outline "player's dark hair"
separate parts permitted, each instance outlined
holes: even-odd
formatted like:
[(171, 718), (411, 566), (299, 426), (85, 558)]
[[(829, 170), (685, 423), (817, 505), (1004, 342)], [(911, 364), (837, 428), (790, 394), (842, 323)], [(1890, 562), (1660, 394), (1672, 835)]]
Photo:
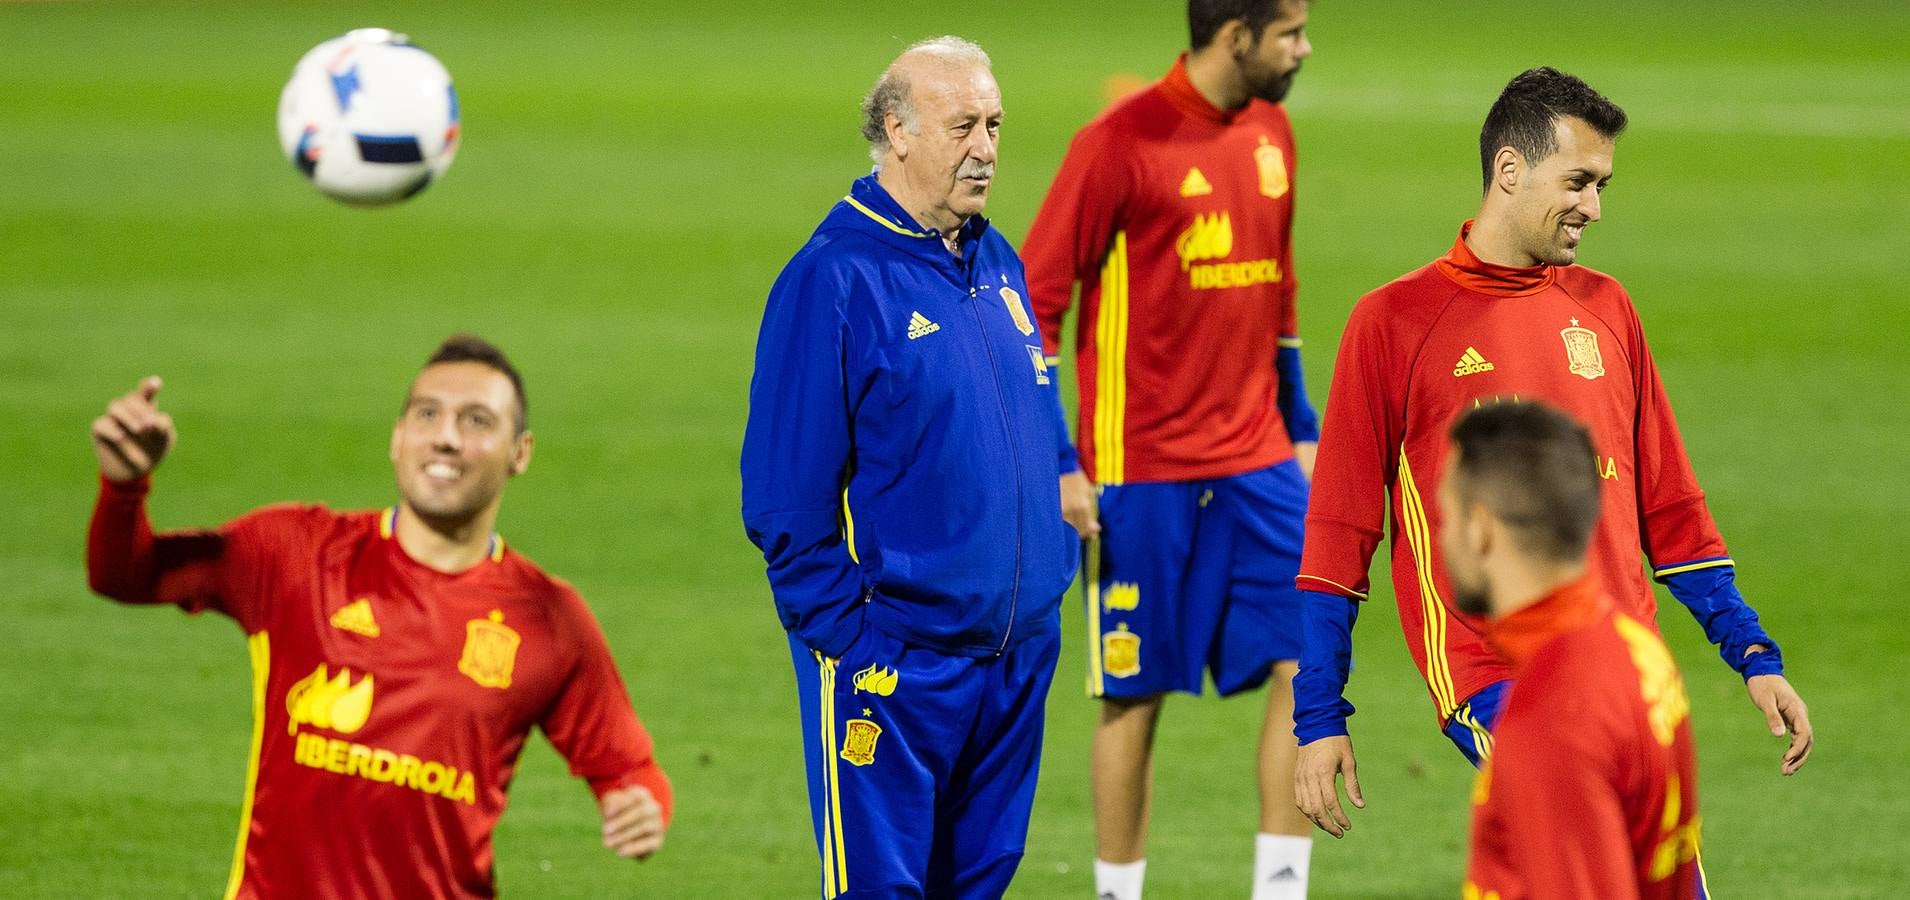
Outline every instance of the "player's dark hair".
[(1523, 154), (1530, 163), (1537, 164), (1556, 150), (1555, 123), (1566, 116), (1581, 119), (1608, 140), (1615, 140), (1627, 126), (1627, 114), (1618, 106), (1575, 76), (1547, 67), (1530, 68), (1509, 81), (1489, 111), (1480, 134), (1482, 189), (1489, 189), (1493, 178), (1493, 160), (1500, 148), (1510, 146)]
[(448, 337), (424, 364), (424, 368), (440, 364), (467, 362), (479, 363), (495, 370), (506, 376), (513, 386), (517, 405), (516, 432), (521, 434), (528, 429), (528, 402), (522, 377), (500, 348), (478, 335), (460, 333)]
[(1301, 0), (1189, 0), (1187, 10), (1191, 49), (1198, 50), (1207, 47), (1228, 21), (1239, 20), (1245, 22), (1256, 41), (1269, 24), (1279, 17), (1284, 7)]
[(1526, 552), (1553, 561), (1572, 562), (1583, 558), (1599, 514), (1600, 488), (1596, 457), (1587, 430), (1567, 415), (1537, 402), (1517, 401), (1475, 407), (1459, 418), (1449, 431), (1457, 456), (1453, 472), (1456, 494), (1463, 506), (1479, 501), (1494, 516), (1512, 528), (1515, 540)]

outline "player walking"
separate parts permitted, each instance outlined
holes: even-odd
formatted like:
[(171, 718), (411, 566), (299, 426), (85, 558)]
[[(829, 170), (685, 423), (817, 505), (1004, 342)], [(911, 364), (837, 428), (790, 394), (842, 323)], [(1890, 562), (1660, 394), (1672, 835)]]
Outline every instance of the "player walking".
[(1082, 473), (1064, 479), (1064, 505), (1089, 540), (1089, 694), (1103, 700), (1093, 753), (1097, 894), (1119, 900), (1141, 897), (1154, 730), (1166, 692), (1200, 693), (1209, 672), (1223, 698), (1251, 691), (1273, 678), (1257, 760), (1261, 807), (1252, 896), (1259, 899), (1305, 897), (1311, 829), (1292, 803), (1291, 684), (1300, 645), (1298, 592), (1294, 590), (1317, 424), (1301, 378), (1292, 257), (1294, 139), (1282, 101), (1311, 47), (1306, 35), (1307, 0), (1189, 0), (1190, 48), (1160, 82), (1104, 112), (1077, 135), (1024, 244), (1032, 299), (1049, 353), (1059, 353), (1062, 320), (1078, 281), (1082, 305), (1077, 348)]
[(672, 792), (630, 703), (598, 624), (576, 592), (503, 544), (493, 530), (506, 480), (526, 471), (533, 451), (521, 378), (497, 347), (461, 335), (444, 342), (413, 382), (389, 443), (401, 500), (384, 511), (340, 512), (306, 504), (266, 507), (212, 530), (152, 533), (144, 506), (152, 472), (174, 443), (174, 422), (154, 404), (161, 382), (154, 377), (112, 403), (91, 429), (101, 472), (101, 492), (88, 535), (87, 564), (92, 589), (125, 604), (174, 604), (192, 613), (212, 609), (234, 618), (247, 635), (252, 665), (254, 734), (240, 831), (226, 897), (466, 898), (494, 896), (492, 832), (505, 807), (507, 788), (530, 728), (539, 726), (599, 799), (605, 844), (622, 856), (647, 857), (660, 847), (671, 810)]
[(1745, 685), (1774, 734), (1792, 735), (1780, 771), (1793, 774), (1811, 752), (1812, 733), (1805, 705), (1784, 677), (1781, 654), (1735, 586), (1733, 562), (1704, 504), (1636, 311), (1616, 279), (1573, 263), (1584, 229), (1601, 218), (1601, 193), (1612, 175), (1614, 143), (1627, 122), (1623, 111), (1575, 77), (1540, 67), (1512, 79), (1489, 112), (1480, 138), (1485, 197), (1447, 255), (1363, 297), (1350, 317), (1335, 364), (1299, 584), (1306, 592), (1306, 652), (1296, 684), (1296, 733), (1302, 744), (1295, 796), (1310, 818), (1337, 837), (1350, 827), (1334, 783), (1342, 773), (1354, 806), (1363, 805), (1346, 720), (1353, 708), (1342, 698), (1351, 660), (1351, 629), (1367, 587), (1367, 566), (1390, 518), (1394, 586), (1407, 643), (1428, 685), (1442, 729), (1475, 765), (1487, 756), (1512, 667), (1489, 649), (1474, 622), (1449, 610), (1452, 582), (1438, 554), (1442, 520), (1432, 504), (1447, 451), (1446, 429), (1464, 410), (1507, 400), (1542, 399), (1590, 425), (1602, 491), (1602, 511), (1591, 541), (1590, 566), (1623, 615), (1655, 627), (1656, 602), (1638, 559), (1642, 549), (1657, 579), (1690, 611)]

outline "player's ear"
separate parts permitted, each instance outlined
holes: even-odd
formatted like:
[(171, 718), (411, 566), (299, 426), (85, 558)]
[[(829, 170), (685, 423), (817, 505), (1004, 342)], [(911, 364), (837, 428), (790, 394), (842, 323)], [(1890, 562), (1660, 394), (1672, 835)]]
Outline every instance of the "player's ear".
[(1487, 559), (1503, 536), (1503, 525), (1481, 502), (1473, 502), (1462, 521), (1462, 537), (1469, 557), (1481, 561)]
[(401, 433), (403, 421), (402, 416), (393, 423), (389, 447), (389, 457), (394, 464), (398, 461), (401, 444)]
[(514, 437), (509, 475), (515, 476), (524, 474), (528, 468), (534, 451), (534, 434), (527, 430)]
[(1255, 44), (1255, 37), (1248, 23), (1241, 19), (1234, 19), (1224, 23), (1215, 39), (1228, 48), (1230, 54), (1237, 58), (1251, 52)]
[(1516, 190), (1526, 168), (1526, 159), (1520, 151), (1510, 146), (1500, 147), (1494, 157), (1493, 168), (1493, 179), (1495, 186), (1508, 192)]

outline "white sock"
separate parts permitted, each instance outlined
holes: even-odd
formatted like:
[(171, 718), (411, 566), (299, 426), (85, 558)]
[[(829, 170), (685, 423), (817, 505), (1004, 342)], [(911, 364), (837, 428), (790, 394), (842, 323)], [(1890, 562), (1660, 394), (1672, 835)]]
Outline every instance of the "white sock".
[(1096, 858), (1094, 865), (1096, 900), (1141, 900), (1144, 874), (1146, 863), (1144, 859), (1129, 863), (1109, 863)]
[(1256, 846), (1252, 900), (1302, 900), (1306, 899), (1312, 837), (1306, 837), (1261, 833), (1256, 836)]

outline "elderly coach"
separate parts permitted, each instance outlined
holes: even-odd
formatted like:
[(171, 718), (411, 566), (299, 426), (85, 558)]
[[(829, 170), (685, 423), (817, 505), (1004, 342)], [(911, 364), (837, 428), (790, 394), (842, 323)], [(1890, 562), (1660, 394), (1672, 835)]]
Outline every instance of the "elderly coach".
[(1021, 859), (1036, 782), (1045, 703), (1058, 653), (1058, 605), (1076, 570), (1077, 536), (1061, 516), (1059, 478), (1077, 467), (1029, 308), (1023, 267), (1009, 243), (980, 216), (995, 171), (1002, 105), (987, 55), (972, 42), (943, 36), (913, 45), (886, 69), (864, 101), (864, 132), (878, 167), (835, 205), (771, 288), (760, 332), (741, 464), (743, 515), (750, 539), (759, 547), (796, 667), (811, 810), (822, 862), (822, 896), (1001, 896)]

